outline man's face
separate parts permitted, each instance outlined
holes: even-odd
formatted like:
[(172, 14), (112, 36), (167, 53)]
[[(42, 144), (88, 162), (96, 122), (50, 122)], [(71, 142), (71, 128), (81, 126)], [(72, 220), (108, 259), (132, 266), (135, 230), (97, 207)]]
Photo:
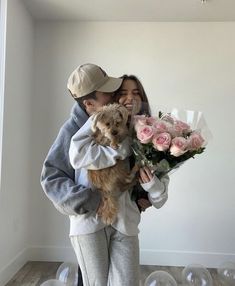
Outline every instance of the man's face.
[(96, 99), (90, 99), (86, 101), (86, 105), (84, 101), (84, 104), (86, 108), (86, 112), (90, 115), (91, 115), (95, 112), (99, 110), (101, 107), (110, 103), (112, 103), (113, 99), (113, 93), (107, 93), (96, 91)]
[(96, 91), (96, 96), (97, 100), (94, 100), (95, 102), (96, 107), (101, 107), (110, 103), (113, 101), (113, 92), (109, 93), (102, 92), (98, 91)]
[(85, 106), (86, 112), (90, 115), (91, 115), (97, 111), (103, 106), (113, 102), (113, 91), (112, 93), (108, 93), (97, 91), (96, 92), (96, 99), (88, 99), (83, 101), (83, 103)]

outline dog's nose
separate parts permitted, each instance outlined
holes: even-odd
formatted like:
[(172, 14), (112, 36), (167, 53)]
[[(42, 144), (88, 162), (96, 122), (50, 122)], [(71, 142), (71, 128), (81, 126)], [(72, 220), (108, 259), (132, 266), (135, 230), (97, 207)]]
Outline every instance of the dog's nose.
[(110, 133), (115, 136), (116, 135), (119, 133), (115, 130), (114, 130)]

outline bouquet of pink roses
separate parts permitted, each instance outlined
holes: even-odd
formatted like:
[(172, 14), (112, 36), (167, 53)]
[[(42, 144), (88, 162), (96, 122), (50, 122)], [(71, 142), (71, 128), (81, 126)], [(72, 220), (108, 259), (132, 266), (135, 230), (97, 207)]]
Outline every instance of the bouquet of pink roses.
[[(155, 117), (143, 115), (138, 115), (134, 116), (134, 130), (135, 130), (132, 147), (136, 160), (141, 163), (141, 165), (148, 165), (158, 177), (162, 176), (177, 168), (190, 158), (194, 158), (195, 154), (201, 154), (204, 150), (207, 143), (206, 136), (202, 135), (202, 127), (205, 129), (205, 123), (199, 128), (193, 129), (188, 122), (190, 122), (197, 127), (199, 127), (200, 119), (202, 118), (201, 113), (190, 111), (186, 111), (187, 116), (188, 114), (187, 122), (180, 120), (178, 114), (180, 113), (176, 110), (173, 112), (164, 114), (160, 111), (158, 117)], [(192, 121), (196, 119), (196, 124)]]

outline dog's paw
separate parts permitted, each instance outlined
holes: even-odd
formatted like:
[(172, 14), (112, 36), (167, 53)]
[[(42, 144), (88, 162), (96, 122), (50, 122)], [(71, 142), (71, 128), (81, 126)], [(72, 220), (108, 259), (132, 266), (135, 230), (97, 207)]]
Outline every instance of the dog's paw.
[(112, 148), (116, 150), (118, 149), (119, 145), (115, 143), (111, 143), (110, 146)]
[(102, 221), (107, 225), (110, 225), (114, 222), (115, 218), (113, 217), (102, 217)]

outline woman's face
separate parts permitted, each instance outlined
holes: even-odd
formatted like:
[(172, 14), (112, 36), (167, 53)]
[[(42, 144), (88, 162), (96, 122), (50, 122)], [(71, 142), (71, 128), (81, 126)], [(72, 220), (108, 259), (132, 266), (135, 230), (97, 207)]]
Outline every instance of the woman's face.
[(142, 101), (140, 94), (140, 92), (135, 81), (130, 79), (125, 79), (127, 80), (124, 80), (120, 89), (117, 99), (118, 99), (118, 103), (126, 107), (127, 110), (129, 115), (133, 114), (137, 114), (141, 109), (141, 105)]

